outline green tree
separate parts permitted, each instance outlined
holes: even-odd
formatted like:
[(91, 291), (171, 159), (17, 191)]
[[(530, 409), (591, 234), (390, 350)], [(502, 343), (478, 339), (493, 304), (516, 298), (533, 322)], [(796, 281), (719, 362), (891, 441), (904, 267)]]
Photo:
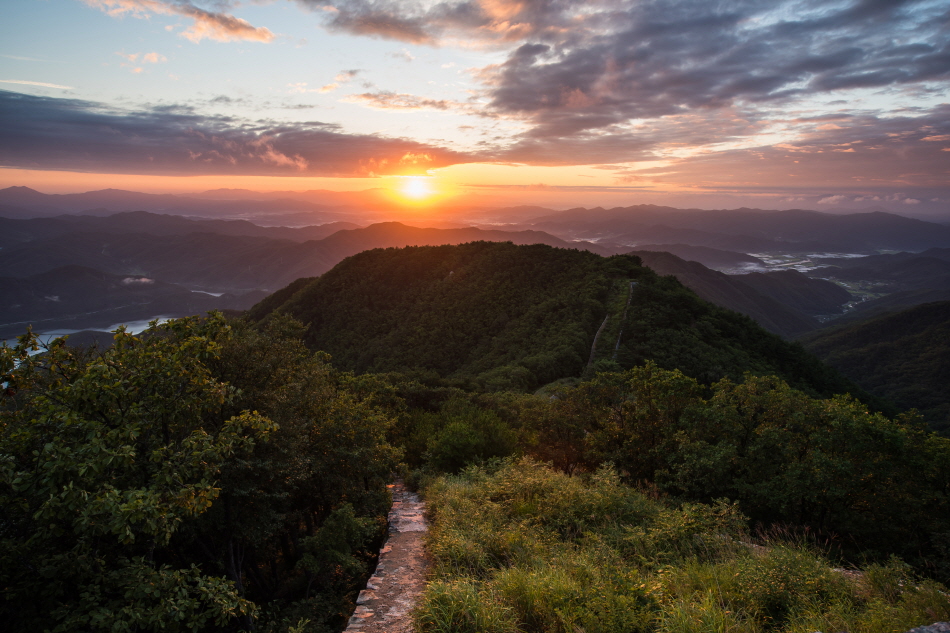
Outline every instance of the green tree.
[[(112, 349), (78, 352), (57, 339), (44, 354), (30, 356), (36, 338), (27, 334), (15, 348), (0, 348), (0, 367), (5, 385), (0, 432), (0, 581), (5, 590), (0, 615), (18, 630), (149, 630), (280, 629), (302, 618), (311, 620), (308, 631), (321, 631), (345, 621), (355, 586), (371, 555), (368, 545), (381, 534), (389, 499), (386, 484), (398, 454), (385, 442), (391, 421), (374, 402), (380, 398), (365, 382), (332, 370), (325, 355), (309, 352), (298, 339), (301, 325), (286, 318), (273, 319), (262, 329), (215, 314), (153, 326), (140, 337), (118, 331)], [(353, 562), (330, 576), (302, 560), (312, 556), (317, 546), (321, 556)]]
[(222, 419), (214, 414), (234, 395), (227, 385), (214, 379), (204, 362), (218, 352), (213, 332), (223, 326), (219, 316), (205, 321), (190, 319), (173, 322), (143, 339), (118, 330), (113, 348), (98, 355), (75, 352), (59, 338), (42, 355), (28, 356), (38, 347), (34, 335), (26, 334), (14, 348), (0, 348), (6, 386), (0, 438), (0, 530), (0, 582), (4, 588), (3, 620), (15, 630), (194, 630), (211, 621), (220, 626), (255, 613), (254, 604), (242, 598), (231, 582), (207, 574), (197, 565), (170, 565), (163, 552), (183, 523), (207, 511), (221, 493), (216, 481), (226, 460), (248, 454), (276, 428), (272, 422), (257, 413), (245, 412)]

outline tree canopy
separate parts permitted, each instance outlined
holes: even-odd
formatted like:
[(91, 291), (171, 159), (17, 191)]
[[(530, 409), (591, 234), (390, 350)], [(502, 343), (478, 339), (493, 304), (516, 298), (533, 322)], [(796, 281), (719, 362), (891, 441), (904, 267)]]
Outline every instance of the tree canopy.
[[(299, 328), (287, 319), (275, 319), (263, 331), (213, 315), (154, 325), (140, 337), (117, 331), (114, 346), (104, 351), (73, 350), (60, 338), (36, 356), (36, 338), (28, 334), (13, 348), (0, 348), (4, 388), (0, 435), (0, 583), (4, 588), (2, 619), (15, 630), (222, 630), (274, 626), (288, 618), (323, 613), (330, 628), (347, 615), (348, 596), (371, 554), (365, 548), (379, 535), (388, 500), (386, 485), (396, 455), (384, 439), (390, 420), (327, 364), (325, 356), (309, 353), (298, 340)], [(326, 603), (322, 609), (309, 609), (314, 601)]]

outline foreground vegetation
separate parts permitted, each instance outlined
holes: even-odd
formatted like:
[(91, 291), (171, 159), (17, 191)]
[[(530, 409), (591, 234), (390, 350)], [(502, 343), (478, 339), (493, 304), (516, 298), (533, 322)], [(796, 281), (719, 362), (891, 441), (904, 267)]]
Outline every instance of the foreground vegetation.
[[(950, 577), (950, 440), (929, 433), (911, 417), (892, 420), (845, 396), (818, 400), (772, 376), (708, 384), (649, 362), (626, 371), (601, 373), (582, 383), (550, 386), (536, 394), (469, 391), (427, 373), (343, 374), (301, 344), (301, 324), (277, 315), (259, 327), (215, 315), (154, 326), (140, 337), (118, 332), (110, 350), (76, 350), (57, 340), (41, 355), (28, 355), (36, 340), (28, 335), (13, 349), (2, 348), (4, 394), (0, 418), (0, 614), (14, 631), (333, 631), (342, 629), (383, 534), (387, 484), (400, 459), (415, 482), (426, 482), (437, 515), (437, 579), (426, 595), (431, 613), (474, 613), (485, 621), (419, 616), (427, 630), (621, 631), (688, 630), (689, 621), (730, 630), (832, 626), (877, 631), (946, 616), (936, 581)], [(849, 585), (812, 551), (816, 544), (839, 566), (859, 565), (884, 585)], [(524, 456), (536, 459), (489, 470), (470, 467)], [(774, 536), (776, 528), (796, 537), (791, 544)], [(786, 594), (797, 596), (791, 605), (771, 602)], [(774, 534), (754, 547), (750, 534)]]
[(430, 551), (434, 558), (433, 578), (415, 615), (421, 633), (512, 633), (520, 631), (563, 633), (677, 632), (686, 633), (777, 631), (803, 633), (817, 631), (894, 632), (950, 618), (950, 597), (943, 585), (916, 577), (899, 559), (871, 565), (859, 573), (836, 569), (815, 544), (777, 532), (751, 537), (737, 505), (723, 500), (713, 504), (674, 503), (650, 497), (623, 484), (610, 466), (583, 477), (572, 477), (529, 459), (500, 461), (488, 467), (471, 467), (459, 475), (439, 477), (427, 487), (427, 499), (434, 521), (430, 535)]
[(302, 622), (313, 632), (338, 630), (351, 613), (354, 596), (381, 539), (389, 500), (386, 486), (397, 455), (384, 439), (391, 419), (368, 401), (352, 378), (335, 372), (321, 355), (310, 354), (299, 340), (299, 324), (277, 318), (263, 331), (213, 315), (206, 319), (183, 319), (151, 328), (143, 337), (118, 332), (112, 349), (82, 352), (57, 339), (43, 355), (29, 356), (37, 341), (27, 334), (15, 348), (0, 348), (0, 372), (5, 388), (0, 416), (0, 620), (9, 631), (144, 631), (283, 630)]
[(950, 440), (931, 433), (913, 416), (890, 419), (843, 395), (828, 399), (813, 398), (777, 378), (748, 375), (740, 384), (726, 379), (708, 387), (682, 373), (649, 363), (624, 372), (604, 373), (578, 385), (554, 388), (536, 395), (503, 393), (477, 395), (449, 389), (423, 389), (403, 382), (396, 389), (416, 405), (398, 417), (393, 440), (405, 448), (405, 461), (420, 473), (458, 472), (467, 465), (498, 457), (527, 454), (565, 473), (591, 473), (607, 463), (614, 465), (622, 482), (683, 501), (709, 503), (724, 497), (734, 501), (755, 526), (789, 525), (816, 535), (850, 561), (881, 560), (897, 554), (926, 574), (950, 581)]

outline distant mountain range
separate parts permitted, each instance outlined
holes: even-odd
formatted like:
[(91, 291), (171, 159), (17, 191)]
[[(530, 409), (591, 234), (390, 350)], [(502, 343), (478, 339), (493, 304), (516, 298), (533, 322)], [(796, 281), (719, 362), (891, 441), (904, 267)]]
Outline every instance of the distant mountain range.
[[(80, 280), (63, 272), (77, 266), (111, 277), (144, 277), (177, 287), (180, 292), (199, 291), (240, 295), (250, 292), (271, 292), (297, 279), (319, 276), (345, 258), (371, 248), (453, 244), (482, 240), (585, 249), (603, 256), (630, 251), (632, 243), (648, 265), (662, 274), (671, 274), (708, 301), (750, 316), (772, 332), (791, 339), (822, 327), (821, 321), (838, 315), (858, 297), (867, 298), (853, 310), (857, 316), (950, 297), (950, 228), (877, 211), (840, 216), (810, 211), (699, 211), (645, 205), (613, 209), (574, 209), (562, 212), (527, 206), (491, 211), (534, 220), (498, 228), (419, 228), (395, 222), (369, 224), (341, 220), (297, 227), (263, 226), (287, 213), (303, 213), (310, 221), (338, 217), (360, 219), (349, 203), (386, 206), (386, 192), (255, 192), (244, 190), (216, 190), (188, 196), (159, 195), (115, 190), (50, 196), (22, 186), (0, 190), (0, 269), (5, 277), (23, 279), (46, 275)], [(751, 253), (798, 252), (811, 250), (810, 259), (826, 266), (806, 274), (768, 272), (769, 264)], [(33, 318), (46, 323), (48, 306), (17, 300), (16, 305), (32, 305), (39, 311), (32, 315), (0, 305), (0, 323), (17, 323)], [(849, 258), (832, 256), (853, 251), (901, 248), (925, 251)], [(101, 310), (113, 309), (104, 287), (86, 284), (88, 296), (102, 298)], [(129, 310), (144, 319), (154, 303), (137, 301)], [(3, 217), (5, 209), (19, 208), (22, 218)], [(61, 304), (51, 311), (57, 320), (68, 317)], [(247, 214), (256, 220), (222, 219)]]
[[(109, 215), (126, 211), (147, 211), (166, 214), (211, 218), (249, 219), (268, 226), (300, 226), (339, 221), (350, 221), (362, 224), (418, 216), (420, 205), (404, 199), (390, 189), (378, 188), (356, 191), (333, 191), (325, 190), (258, 192), (241, 189), (223, 189), (187, 194), (154, 194), (114, 189), (65, 194), (45, 194), (27, 187), (17, 186), (0, 190), (0, 217), (23, 219), (58, 216), (64, 214)], [(430, 214), (430, 222), (447, 222), (456, 226), (470, 223), (455, 216), (469, 216), (473, 210), (482, 211), (488, 208), (480, 196), (468, 194), (423, 206), (422, 209), (435, 209), (439, 215)], [(492, 212), (486, 216), (490, 222), (520, 220), (551, 211), (543, 208), (526, 207), (502, 209), (500, 217)]]
[(874, 253), (880, 250), (902, 250), (917, 251), (935, 247), (950, 247), (950, 226), (913, 219), (877, 210), (839, 215), (806, 210), (769, 211), (754, 209), (721, 210), (677, 209), (649, 204), (618, 208), (572, 209), (533, 219), (524, 225), (560, 236), (637, 246), (642, 244), (673, 243), (710, 247), (746, 253), (770, 252), (803, 252)]
[(318, 240), (294, 241), (284, 238), (202, 232), (154, 234), (147, 232), (61, 232), (47, 238), (19, 242), (0, 250), (0, 267), (7, 275), (23, 277), (68, 265), (75, 264), (119, 275), (142, 275), (200, 290), (222, 292), (258, 289), (273, 291), (298, 278), (320, 275), (346, 257), (368, 249), (414, 245), (455, 244), (473, 241), (511, 241), (518, 244), (542, 243), (567, 248), (584, 248), (600, 254), (613, 254), (611, 249), (588, 243), (571, 243), (537, 231), (504, 231), (476, 229), (423, 229), (396, 223), (380, 223), (361, 229), (343, 230)]
[(78, 233), (101, 234), (147, 234), (155, 236), (185, 235), (193, 233), (211, 233), (219, 235), (256, 237), (291, 240), (297, 242), (322, 239), (340, 230), (360, 228), (360, 225), (349, 222), (334, 222), (297, 228), (262, 226), (243, 220), (220, 220), (187, 218), (179, 215), (161, 214), (142, 211), (127, 211), (106, 216), (66, 215), (45, 218), (23, 219), (11, 219), (0, 217), (0, 248), (8, 248), (18, 245)]
[[(353, 229), (343, 223), (298, 228), (264, 227), (240, 220), (202, 220), (145, 212), (124, 212), (107, 217), (75, 216), (14, 220), (0, 218), (0, 266), (9, 276), (26, 277), (75, 264), (111, 275), (139, 275), (197, 290), (243, 294), (253, 290), (272, 291), (301, 277), (315, 277), (328, 270), (344, 258), (372, 248), (423, 245), (457, 244), (472, 241), (511, 241), (517, 244), (539, 243), (566, 248), (580, 248), (605, 256), (629, 249), (586, 242), (569, 242), (537, 230), (509, 231), (479, 229), (423, 229), (396, 223), (384, 223)], [(786, 306), (781, 298), (795, 293), (790, 288), (780, 292), (773, 287), (791, 283), (794, 276), (769, 276), (774, 280), (767, 293), (694, 262), (688, 263), (675, 256), (643, 255), (647, 263), (663, 274), (673, 274), (701, 296), (719, 305), (751, 316), (771, 331), (790, 338), (820, 327), (813, 315), (834, 312), (841, 307), (824, 306), (819, 310), (802, 309), (796, 302)], [(659, 246), (710, 265), (731, 268), (762, 267), (762, 261), (748, 255), (703, 247), (676, 244)], [(829, 282), (805, 279), (815, 292)], [(7, 316), (2, 322), (21, 320)]]
[(328, 196), (326, 202), (287, 197), (274, 198), (266, 194), (253, 198), (222, 199), (215, 197), (152, 194), (113, 189), (71, 194), (45, 194), (26, 187), (10, 187), (0, 191), (0, 217), (24, 219), (82, 213), (97, 215), (109, 215), (124, 211), (148, 211), (176, 215), (235, 218), (269, 216), (285, 220), (304, 220), (309, 224), (348, 220), (359, 215), (356, 209), (341, 209), (339, 199)]
[[(835, 214), (806, 210), (771, 211), (756, 209), (716, 210), (682, 209), (652, 205), (610, 208), (579, 208), (560, 211), (534, 206), (486, 208), (477, 197), (468, 196), (434, 206), (427, 222), (450, 222), (480, 225), (502, 221), (518, 224), (505, 229), (530, 229), (543, 231), (569, 241), (580, 239), (626, 246), (654, 244), (681, 244), (747, 253), (770, 252), (805, 252), (872, 253), (881, 250), (919, 251), (934, 247), (950, 247), (950, 226), (908, 218), (878, 210), (845, 214)], [(112, 189), (74, 194), (45, 194), (26, 187), (11, 187), (0, 190), (0, 217), (23, 219), (82, 213), (106, 216), (125, 211), (143, 211), (196, 217), (253, 219), (257, 224), (298, 226), (339, 222), (352, 222), (364, 225), (386, 219), (407, 218), (406, 208), (385, 188), (353, 192), (335, 192), (326, 190), (266, 192), (232, 189), (222, 189), (187, 195), (152, 194)]]

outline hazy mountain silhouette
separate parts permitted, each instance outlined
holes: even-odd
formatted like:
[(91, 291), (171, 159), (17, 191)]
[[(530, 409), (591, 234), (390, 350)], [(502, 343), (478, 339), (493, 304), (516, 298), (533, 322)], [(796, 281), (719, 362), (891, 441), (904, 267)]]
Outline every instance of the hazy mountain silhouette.
[(76, 232), (113, 234), (124, 233), (146, 233), (152, 235), (183, 235), (191, 233), (213, 233), (221, 235), (264, 237), (275, 239), (286, 239), (300, 242), (322, 239), (340, 230), (358, 228), (356, 224), (348, 222), (337, 222), (297, 228), (283, 227), (264, 227), (245, 220), (214, 220), (187, 218), (178, 215), (158, 214), (142, 211), (134, 211), (113, 214), (106, 217), (79, 215), (64, 215), (46, 218), (24, 219), (9, 219), (0, 217), (0, 247), (8, 247), (14, 244), (39, 240)]
[(763, 295), (774, 299), (785, 305), (796, 309), (811, 316), (820, 316), (841, 314), (842, 306), (852, 300), (852, 295), (844, 288), (834, 283), (821, 279), (815, 279), (795, 270), (783, 270), (763, 273), (757, 272), (730, 276), (735, 280), (751, 287)]
[(207, 216), (211, 217), (264, 216), (296, 214), (312, 223), (349, 220), (356, 215), (357, 209), (340, 210), (333, 205), (292, 198), (229, 199), (201, 198), (169, 194), (152, 194), (114, 189), (66, 194), (45, 194), (26, 187), (11, 187), (0, 190), (0, 215), (7, 217), (44, 217), (79, 213), (92, 210), (97, 214), (111, 214), (124, 211), (148, 211), (179, 215)]
[[(804, 210), (769, 211), (756, 209), (714, 210), (684, 209), (652, 205), (611, 208), (578, 208), (557, 212), (541, 207), (524, 206), (495, 209), (485, 207), (477, 198), (467, 197), (463, 200), (437, 205), (443, 220), (464, 209), (471, 216), (480, 215), (495, 221), (506, 216), (528, 228), (545, 231), (566, 239), (594, 239), (633, 246), (645, 244), (684, 244), (750, 253), (769, 251), (799, 251), (873, 252), (879, 250), (903, 250), (918, 251), (933, 247), (950, 247), (950, 226), (908, 218), (878, 210), (843, 215)], [(0, 216), (22, 219), (88, 212), (104, 215), (125, 211), (142, 211), (189, 216), (270, 219), (267, 223), (313, 224), (340, 221), (367, 223), (375, 218), (400, 216), (405, 208), (384, 188), (356, 192), (308, 191), (255, 192), (247, 190), (216, 190), (189, 195), (151, 194), (113, 189), (69, 194), (45, 194), (26, 187), (10, 187), (0, 191)]]
[(649, 205), (612, 208), (574, 209), (536, 218), (530, 222), (533, 227), (556, 234), (615, 241), (635, 245), (645, 243), (680, 243), (747, 252), (772, 251), (806, 252), (826, 250), (841, 252), (874, 252), (878, 250), (907, 250), (918, 251), (933, 247), (950, 247), (950, 226), (905, 217), (877, 210), (845, 214), (834, 214), (805, 210), (770, 211), (754, 209), (717, 210), (679, 209)]
[(612, 254), (610, 249), (587, 243), (571, 243), (537, 231), (503, 231), (472, 228), (460, 229), (422, 229), (398, 223), (382, 223), (359, 229), (338, 231), (326, 238), (301, 242), (257, 236), (198, 233), (155, 235), (143, 233), (63, 233), (49, 238), (19, 243), (0, 250), (0, 266), (8, 276), (24, 277), (74, 263), (112, 274), (137, 274), (197, 289), (220, 292), (258, 289), (275, 290), (300, 277), (310, 277), (322, 274), (346, 257), (371, 248), (464, 243), (472, 241), (510, 241), (520, 244), (544, 243), (554, 246), (584, 248), (603, 254)]

